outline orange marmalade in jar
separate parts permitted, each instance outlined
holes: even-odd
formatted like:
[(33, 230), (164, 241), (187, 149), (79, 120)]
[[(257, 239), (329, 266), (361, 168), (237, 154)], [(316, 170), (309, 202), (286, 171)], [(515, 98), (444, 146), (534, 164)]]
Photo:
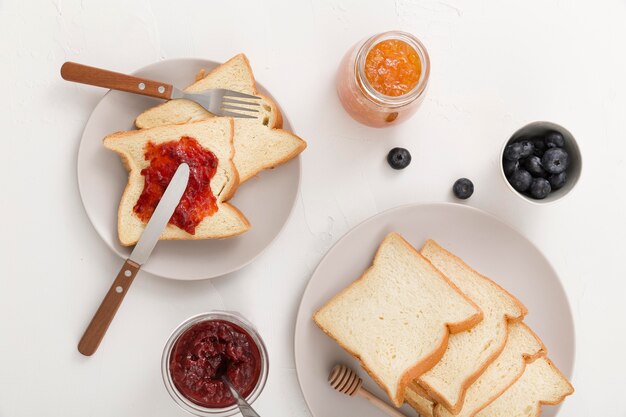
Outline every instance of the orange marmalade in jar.
[(428, 54), (423, 44), (414, 36), (404, 32), (392, 31), (376, 35), (359, 43), (346, 54), (341, 63), (337, 78), (337, 91), (342, 105), (353, 118), (363, 124), (374, 127), (387, 127), (401, 122), (413, 115), (423, 100), (429, 77), (430, 65)]

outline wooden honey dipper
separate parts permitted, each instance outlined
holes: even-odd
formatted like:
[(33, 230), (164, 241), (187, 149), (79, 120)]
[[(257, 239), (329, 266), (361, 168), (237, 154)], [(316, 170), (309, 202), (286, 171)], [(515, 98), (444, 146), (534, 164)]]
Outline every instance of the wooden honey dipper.
[(378, 408), (390, 416), (395, 417), (406, 417), (406, 416), (393, 407), (389, 405), (364, 388), (362, 386), (362, 380), (355, 371), (343, 365), (335, 365), (330, 374), (328, 380), (329, 384), (336, 390), (344, 394), (351, 396), (357, 395), (369, 401)]

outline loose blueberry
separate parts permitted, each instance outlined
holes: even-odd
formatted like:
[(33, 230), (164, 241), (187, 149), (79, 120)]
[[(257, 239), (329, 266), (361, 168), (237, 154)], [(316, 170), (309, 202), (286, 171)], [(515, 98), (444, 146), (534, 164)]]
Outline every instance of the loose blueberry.
[(525, 158), (533, 154), (534, 150), (534, 146), (532, 142), (528, 140), (525, 140), (520, 142), (522, 146), (522, 149), (521, 158)]
[(529, 192), (531, 196), (536, 199), (543, 199), (548, 196), (551, 191), (551, 186), (548, 180), (544, 178), (536, 178), (532, 181)]
[(515, 160), (516, 161), (504, 160), (503, 163), (503, 168), (505, 175), (507, 178), (511, 175), (519, 168), (519, 161)]
[(518, 142), (513, 143), (509, 144), (505, 147), (504, 153), (503, 155), (505, 159), (512, 161), (516, 161), (523, 157), (522, 156), (522, 155), (524, 151), (522, 144)]
[(524, 166), (529, 173), (534, 177), (545, 177), (546, 173), (541, 164), (541, 159), (537, 156), (532, 155), (524, 160)]
[(567, 181), (567, 174), (565, 171), (558, 174), (551, 175), (549, 178), (549, 182), (550, 184), (552, 189), (555, 190), (559, 189), (563, 187)]
[(520, 192), (525, 192), (530, 186), (533, 178), (529, 172), (523, 169), (519, 169), (512, 174), (509, 178), (510, 183), (514, 189)]
[(546, 147), (546, 145), (543, 138), (541, 137), (536, 137), (531, 140), (534, 146), (534, 154), (535, 156), (542, 157), (545, 151)]
[(544, 139), (545, 143), (548, 148), (560, 147), (564, 147), (565, 141), (564, 136), (559, 132), (555, 131), (551, 131), (546, 134)]
[(558, 174), (565, 171), (569, 164), (569, 158), (568, 154), (564, 149), (554, 147), (547, 149), (542, 158), (542, 165), (545, 170), (546, 171), (551, 174)]
[(396, 147), (396, 148), (391, 149), (387, 156), (387, 160), (390, 166), (394, 169), (398, 170), (406, 168), (410, 164), (411, 160), (411, 156), (408, 150), (403, 148)]
[(474, 186), (471, 180), (464, 178), (460, 178), (454, 183), (453, 188), (453, 192), (456, 197), (460, 199), (467, 199), (473, 194), (474, 190)]

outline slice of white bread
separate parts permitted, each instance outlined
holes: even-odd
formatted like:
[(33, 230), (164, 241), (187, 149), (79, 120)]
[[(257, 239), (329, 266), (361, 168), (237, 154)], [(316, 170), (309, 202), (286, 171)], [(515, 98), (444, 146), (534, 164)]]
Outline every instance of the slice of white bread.
[(476, 272), (459, 258), (444, 249), (434, 241), (428, 240), (420, 252), (427, 259), (451, 281), (483, 311), (483, 320), (472, 329), (450, 337), (447, 349), (440, 361), (431, 369), (419, 377), (416, 382), (425, 390), (431, 399), (443, 405), (455, 414), (459, 412), (462, 406), (466, 390), (480, 375), (484, 370), (500, 353), (505, 346), (508, 330), (508, 323), (522, 320), (527, 312), (526, 308), (514, 297), (494, 282)]
[[(495, 400), (513, 384), (522, 375), (527, 364), (546, 354), (546, 349), (541, 341), (528, 326), (521, 322), (509, 324), (509, 332), (505, 348), (495, 361), (491, 363), (476, 381), (471, 385), (467, 391), (464, 404), (457, 417), (472, 417)], [(407, 390), (406, 399), (419, 413), (421, 409), (430, 410), (424, 413), (436, 417), (453, 417), (454, 415), (441, 404), (437, 404), (422, 395), (420, 391), (411, 385)]]
[(364, 368), (388, 394), (392, 402), (399, 407), (403, 402), (406, 384), (430, 368), (438, 361), (445, 350), (450, 333), (456, 333), (469, 329), (481, 320), (483, 312), (397, 233), (390, 233), (385, 238), (378, 249), (371, 267), (358, 279), (333, 298), (314, 314), (315, 323), (342, 347), (358, 359)]
[(104, 138), (104, 146), (118, 153), (129, 172), (129, 179), (121, 200), (118, 212), (118, 233), (121, 244), (129, 246), (136, 243), (146, 226), (133, 210), (144, 188), (145, 181), (140, 171), (150, 165), (145, 159), (145, 148), (148, 141), (157, 144), (178, 140), (185, 135), (191, 137), (199, 142), (201, 146), (213, 152), (218, 159), (217, 171), (209, 183), (217, 203), (218, 211), (203, 219), (197, 226), (193, 235), (169, 223), (159, 238), (167, 240), (183, 239), (187, 240), (231, 237), (243, 233), (250, 228), (249, 222), (239, 210), (225, 202), (235, 191), (239, 183), (237, 171), (232, 161), (234, 152), (233, 141), (233, 123), (231, 118), (214, 118), (203, 121), (181, 125), (172, 125), (142, 130), (115, 133)]
[(435, 417), (435, 408), (437, 404), (431, 400), (427, 398), (425, 393), (418, 393), (419, 386), (411, 386), (406, 389), (405, 396), (405, 401), (414, 409), (419, 413), (421, 417)]
[(548, 358), (541, 357), (526, 366), (523, 374), (515, 383), (493, 402), (478, 413), (475, 417), (538, 417), (541, 413), (541, 404), (555, 405), (561, 403), (566, 396), (570, 395), (574, 392), (574, 388)]
[[(281, 129), (282, 125), (282, 116), (275, 102), (259, 94), (250, 65), (244, 54), (239, 54), (211, 71), (203, 78), (186, 88), (186, 92), (200, 92), (214, 88), (224, 88), (255, 95), (261, 96), (260, 115), (257, 119), (234, 118), (235, 164), (239, 172), (241, 183), (247, 180), (262, 170), (275, 167), (295, 157), (306, 148), (306, 142), (294, 134)], [(196, 103), (188, 100), (181, 99), (169, 101), (148, 110), (139, 115), (135, 121), (136, 126), (140, 129), (171, 124), (186, 123), (213, 117), (213, 115)]]

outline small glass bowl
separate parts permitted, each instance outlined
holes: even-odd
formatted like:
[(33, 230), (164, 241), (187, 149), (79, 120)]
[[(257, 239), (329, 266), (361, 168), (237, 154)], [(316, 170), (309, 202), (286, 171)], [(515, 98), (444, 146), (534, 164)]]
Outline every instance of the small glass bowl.
[(261, 362), (261, 369), (258, 381), (255, 387), (246, 399), (251, 404), (256, 400), (262, 391), (266, 383), (269, 370), (269, 360), (267, 351), (264, 343), (254, 326), (248, 321), (236, 312), (218, 311), (212, 311), (199, 314), (188, 319), (179, 325), (173, 332), (165, 345), (162, 357), (162, 374), (165, 386), (169, 394), (180, 407), (186, 411), (194, 415), (204, 417), (228, 417), (239, 413), (239, 407), (235, 404), (222, 408), (207, 408), (197, 404), (186, 398), (183, 394), (179, 392), (175, 385), (170, 372), (170, 357), (174, 346), (179, 337), (188, 329), (192, 326), (203, 321), (214, 320), (220, 320), (232, 323), (240, 327), (248, 333), (255, 342), (260, 354)]

